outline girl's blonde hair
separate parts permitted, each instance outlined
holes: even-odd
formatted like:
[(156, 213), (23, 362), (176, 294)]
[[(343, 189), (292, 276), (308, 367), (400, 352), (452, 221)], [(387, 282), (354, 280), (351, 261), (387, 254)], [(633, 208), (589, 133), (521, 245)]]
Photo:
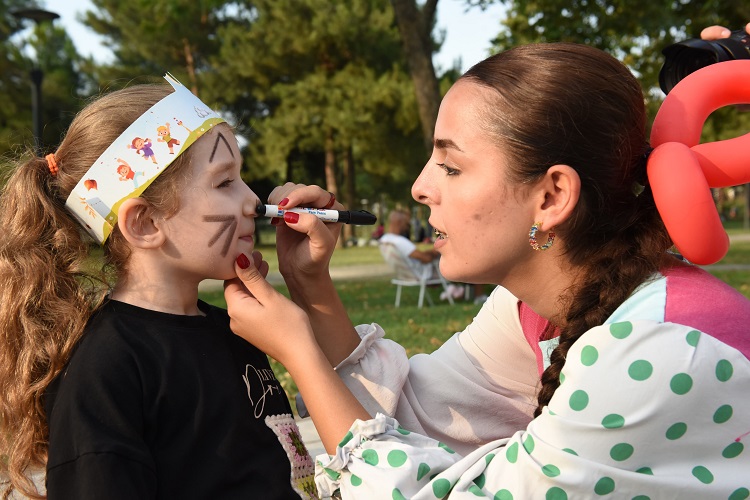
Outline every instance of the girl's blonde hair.
[[(30, 470), (47, 464), (48, 432), (44, 404), (44, 394), (47, 387), (65, 366), (91, 315), (101, 304), (114, 282), (126, 276), (129, 246), (116, 227), (102, 250), (85, 232), (65, 208), (65, 202), (71, 190), (108, 146), (131, 124), (157, 102), (172, 92), (170, 85), (155, 84), (135, 86), (110, 93), (92, 102), (75, 117), (55, 155), (59, 171), (52, 176), (47, 160), (38, 156), (21, 163), (12, 171), (0, 198), (0, 330), (0, 472), (5, 472), (10, 480), (5, 497), (15, 488), (31, 498), (43, 498), (30, 478)], [(163, 172), (141, 196), (148, 201), (152, 211), (168, 217), (178, 210), (178, 196), (183, 176), (179, 173), (189, 161), (189, 149)]]

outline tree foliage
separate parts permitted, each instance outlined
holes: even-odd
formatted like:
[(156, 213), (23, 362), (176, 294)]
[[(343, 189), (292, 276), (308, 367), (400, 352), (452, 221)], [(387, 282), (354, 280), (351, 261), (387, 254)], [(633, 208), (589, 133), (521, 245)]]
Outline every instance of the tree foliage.
[(87, 68), (91, 68), (92, 62), (86, 60), (79, 55), (67, 33), (53, 21), (36, 24), (29, 20), (19, 19), (12, 14), (20, 9), (38, 8), (38, 4), (21, 0), (0, 0), (0, 37), (2, 37), (0, 65), (0, 97), (4, 104), (0, 108), (0, 155), (7, 158), (22, 153), (33, 144), (32, 115), (32, 86), (30, 72), (34, 67), (43, 71), (41, 108), (42, 112), (42, 144), (44, 152), (53, 150), (75, 114), (83, 104), (83, 97), (91, 91), (91, 82)]

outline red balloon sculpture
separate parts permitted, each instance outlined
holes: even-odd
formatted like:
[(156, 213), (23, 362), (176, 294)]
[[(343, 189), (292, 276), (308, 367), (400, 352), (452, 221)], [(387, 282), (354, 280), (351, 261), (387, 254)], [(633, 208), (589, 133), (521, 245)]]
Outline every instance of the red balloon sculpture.
[(648, 178), (658, 211), (676, 247), (688, 261), (701, 265), (712, 264), (723, 258), (729, 248), (729, 240), (718, 215), (710, 188), (734, 186), (750, 182), (750, 134), (731, 139), (709, 143), (699, 144), (702, 128), (710, 113), (723, 106), (750, 103), (750, 60), (733, 60), (710, 65), (694, 72), (678, 83), (667, 96), (657, 114), (651, 131), (651, 144), (654, 148), (647, 162)]

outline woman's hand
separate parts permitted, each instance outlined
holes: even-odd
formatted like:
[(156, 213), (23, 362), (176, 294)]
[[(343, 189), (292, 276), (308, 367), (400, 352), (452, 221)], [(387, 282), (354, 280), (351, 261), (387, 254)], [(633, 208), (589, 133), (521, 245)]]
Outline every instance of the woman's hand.
[(316, 342), (307, 315), (299, 307), (279, 293), (266, 281), (258, 268), (259, 260), (254, 256), (253, 263), (243, 253), (236, 258), (235, 268), (239, 277), (225, 282), (225, 295), (232, 331), (283, 364), (297, 385), (324, 445), (329, 453), (334, 453), (337, 445), (356, 419), (367, 420), (370, 416), (343, 383)]
[(254, 252), (252, 262), (242, 253), (236, 258), (235, 269), (239, 278), (225, 281), (224, 292), (232, 331), (283, 364), (293, 363), (295, 355), (318, 348), (313, 335), (309, 320), (304, 311), (273, 288), (265, 279), (269, 264), (262, 261), (259, 253)]
[[(295, 213), (283, 220), (275, 219), (271, 222), (277, 227), (276, 242), (280, 273), (288, 280), (297, 280), (315, 279), (328, 274), (328, 267), (340, 232), (341, 224), (325, 223), (308, 214), (299, 214), (298, 220)], [(317, 186), (287, 183), (274, 189), (269, 196), (269, 202), (278, 205), (282, 208), (292, 208), (301, 206), (323, 208), (332, 200), (332, 194)], [(340, 211), (345, 207), (336, 201), (330, 208)]]

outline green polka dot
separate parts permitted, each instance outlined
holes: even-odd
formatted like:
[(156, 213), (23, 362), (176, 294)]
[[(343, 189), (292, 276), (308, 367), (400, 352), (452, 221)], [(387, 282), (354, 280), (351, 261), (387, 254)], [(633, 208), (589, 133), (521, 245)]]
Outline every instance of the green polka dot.
[(634, 499), (631, 500), (651, 500), (649, 496), (645, 495), (638, 495), (632, 498)]
[(651, 363), (645, 360), (639, 360), (632, 362), (628, 369), (628, 373), (630, 377), (634, 380), (638, 381), (642, 381), (648, 379), (652, 375), (653, 371), (653, 367)]
[(635, 471), (638, 473), (649, 475), (654, 475), (652, 469), (649, 467), (642, 467)]
[(552, 487), (546, 492), (545, 499), (548, 500), (567, 500), (568, 497), (566, 492), (562, 488), (556, 487)]
[(494, 459), (495, 455), (494, 453), (491, 453), (486, 456), (485, 457), (485, 461), (487, 465)]
[(701, 334), (699, 331), (693, 330), (687, 334), (686, 339), (687, 342), (689, 346), (695, 347), (698, 343)]
[(690, 391), (692, 387), (693, 382), (691, 377), (686, 373), (680, 373), (674, 376), (673, 376), (670, 382), (670, 387), (673, 392), (678, 395), (683, 395)]
[(400, 450), (393, 450), (388, 453), (387, 457), (387, 461), (390, 466), (396, 468), (394, 467), (399, 467), (403, 465), (407, 460), (407, 455), (404, 451)]
[(619, 428), (623, 427), (624, 423), (624, 417), (620, 415), (616, 414), (611, 414), (604, 417), (602, 421), (602, 426), (605, 428), (612, 429)]
[(565, 448), (562, 450), (573, 455), (578, 456), (578, 454), (573, 450), (569, 448)]
[(501, 489), (494, 495), (493, 500), (513, 500), (513, 496), (509, 490), (505, 489)]
[(701, 482), (705, 484), (709, 484), (713, 482), (714, 478), (713, 474), (704, 466), (695, 466), (692, 471), (693, 476), (697, 478)]
[(509, 463), (516, 463), (518, 455), (518, 443), (514, 443), (509, 446), (506, 450), (506, 457)]
[(406, 497), (402, 494), (398, 488), (395, 488), (392, 492), (392, 499), (395, 500), (406, 500)]
[(632, 333), (633, 327), (630, 322), (621, 322), (621, 323), (610, 324), (610, 332), (612, 336), (618, 339), (623, 339), (627, 337)]
[(594, 346), (588, 345), (582, 349), (581, 354), (581, 363), (585, 366), (590, 366), (594, 364), (598, 358), (598, 351)]
[(733, 365), (727, 360), (723, 359), (718, 362), (716, 368), (716, 376), (719, 381), (724, 382), (728, 381), (732, 377), (733, 373)]
[(353, 486), (360, 486), (362, 483), (362, 479), (359, 477), (353, 474), (352, 474), (350, 478), (350, 481)]
[(732, 493), (728, 498), (728, 500), (744, 500), (750, 497), (750, 492), (747, 488), (741, 487), (743, 488), (739, 488), (733, 492)]
[(733, 408), (729, 405), (723, 405), (718, 408), (715, 412), (713, 416), (713, 421), (718, 424), (724, 423), (728, 421), (732, 417), (733, 413)]
[(431, 470), (430, 466), (423, 462), (419, 464), (417, 475), (417, 481), (419, 481), (428, 474)]
[(542, 471), (546, 476), (551, 477), (556, 477), (560, 475), (560, 469), (556, 466), (552, 464), (548, 464), (542, 467)]
[(338, 447), (344, 447), (344, 445), (350, 441), (353, 437), (353, 435), (351, 432), (347, 432), (347, 433), (342, 440), (338, 445)]
[(411, 434), (411, 431), (409, 431), (401, 427), (398, 427), (396, 430), (403, 435), (407, 435)]
[(478, 477), (474, 479), (474, 483), (480, 488), (484, 487), (486, 481), (486, 477), (484, 473), (483, 473), (478, 476)]
[(734, 458), (738, 456), (742, 453), (744, 449), (744, 445), (740, 442), (733, 442), (725, 448), (722, 452), (722, 456), (725, 458)]
[(378, 455), (376, 451), (372, 449), (365, 449), (362, 454), (362, 458), (366, 464), (375, 466), (379, 463), (379, 459)]
[(561, 385), (565, 380), (565, 375), (561, 372), (559, 376), (559, 381)]
[(453, 454), (456, 452), (453, 450), (445, 444), (439, 441), (438, 446), (447, 452), (451, 454)]
[(588, 404), (589, 400), (588, 394), (582, 390), (576, 390), (570, 397), (569, 404), (571, 409), (575, 411), (580, 411), (586, 408)]
[(480, 488), (474, 484), (473, 483), (470, 487), (469, 485), (468, 491), (476, 496), (484, 496)]
[(627, 443), (619, 443), (611, 448), (610, 455), (613, 460), (619, 461), (623, 461), (628, 459), (633, 454), (634, 450), (633, 446)]
[(433, 489), (433, 493), (437, 498), (442, 498), (448, 494), (451, 488), (451, 484), (449, 480), (444, 478), (442, 478), (433, 482), (432, 489)]
[(340, 477), (340, 473), (338, 473), (338, 472), (328, 468), (324, 468), (324, 470), (329, 477), (334, 480), (338, 480)]
[(529, 455), (530, 454), (532, 453), (535, 447), (535, 442), (532, 435), (528, 434), (522, 445)]
[(613, 492), (615, 488), (615, 483), (613, 479), (608, 477), (604, 477), (598, 480), (595, 486), (594, 491), (597, 495), (607, 495)]
[(670, 426), (666, 433), (666, 438), (670, 440), (675, 440), (681, 438), (685, 433), (687, 429), (687, 424), (680, 422), (674, 424)]

